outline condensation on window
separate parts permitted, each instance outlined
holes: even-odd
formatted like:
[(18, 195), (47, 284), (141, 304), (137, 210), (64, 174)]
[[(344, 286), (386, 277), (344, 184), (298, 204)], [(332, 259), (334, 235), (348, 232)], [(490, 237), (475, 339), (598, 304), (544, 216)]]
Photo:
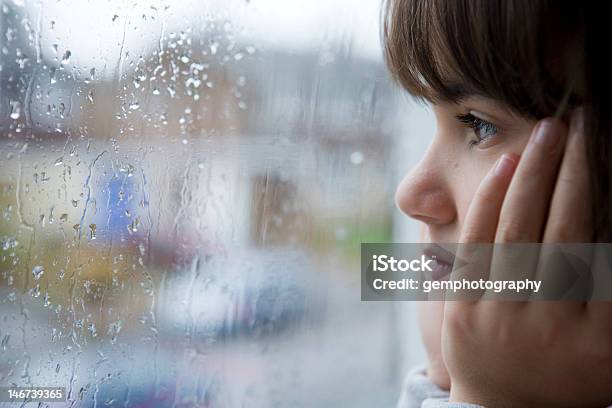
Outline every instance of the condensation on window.
[(237, 1), (0, 0), (0, 385), (66, 387), (67, 402), (50, 406), (91, 407), (255, 407), (392, 406), (398, 389), (400, 350), (393, 304), (360, 302), (359, 243), (390, 241), (393, 225), (394, 151), (402, 102), (383, 65), (378, 36), (378, 2)]

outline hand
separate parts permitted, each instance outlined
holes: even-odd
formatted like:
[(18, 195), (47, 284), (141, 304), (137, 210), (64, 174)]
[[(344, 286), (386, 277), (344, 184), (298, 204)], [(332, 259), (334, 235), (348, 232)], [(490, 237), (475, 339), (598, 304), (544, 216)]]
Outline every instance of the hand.
[(441, 336), (444, 308), (444, 301), (429, 301), (419, 303), (419, 320), (420, 330), (422, 338), (428, 358), (427, 371), (427, 377), (435, 384), (442, 389), (449, 390), (451, 385), (449, 374), (443, 359), (441, 343)]
[[(442, 331), (443, 354), (451, 379), (451, 401), (462, 401), (493, 407), (604, 407), (612, 401), (612, 302), (529, 302), (480, 300), (476, 301), (446, 301)], [(504, 155), (483, 180), (471, 204), (462, 229), (460, 243), (590, 242), (592, 238), (591, 202), (581, 112), (574, 112), (569, 130), (560, 120), (548, 118), (538, 123), (520, 159), (511, 155)], [(488, 273), (494, 278), (501, 261), (493, 256)]]

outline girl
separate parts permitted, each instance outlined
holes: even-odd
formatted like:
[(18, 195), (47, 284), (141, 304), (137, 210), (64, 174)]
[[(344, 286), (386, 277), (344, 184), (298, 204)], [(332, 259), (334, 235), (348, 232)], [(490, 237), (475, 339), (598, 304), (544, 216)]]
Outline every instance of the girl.
[[(593, 3), (537, 0), (388, 0), (384, 8), (383, 32), (386, 61), (395, 79), (414, 96), (430, 103), (436, 116), (437, 132), (422, 161), (398, 186), (395, 200), (401, 211), (423, 223), (423, 238), (426, 242), (495, 243), (531, 242), (552, 243), (610, 242), (612, 235), (611, 105), (605, 10)], [(603, 407), (612, 403), (612, 302), (485, 302), (452, 301), (423, 303), (421, 313), (421, 329), (429, 360), (427, 367), (411, 371), (398, 404), (399, 408), (484, 406), (497, 407)]]

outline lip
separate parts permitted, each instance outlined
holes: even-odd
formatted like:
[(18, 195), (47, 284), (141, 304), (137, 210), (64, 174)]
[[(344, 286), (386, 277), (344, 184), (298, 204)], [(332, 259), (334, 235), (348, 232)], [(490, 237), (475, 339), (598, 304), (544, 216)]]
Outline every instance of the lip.
[(432, 280), (439, 280), (448, 279), (448, 277), (452, 271), (455, 255), (438, 245), (432, 244), (428, 244), (423, 250), (423, 254), (434, 261), (434, 267), (432, 268), (431, 277)]
[(436, 244), (431, 244), (426, 244), (423, 250), (423, 254), (428, 257), (436, 259), (437, 261), (451, 265), (453, 265), (455, 259), (455, 255), (451, 252), (445, 249), (441, 246)]

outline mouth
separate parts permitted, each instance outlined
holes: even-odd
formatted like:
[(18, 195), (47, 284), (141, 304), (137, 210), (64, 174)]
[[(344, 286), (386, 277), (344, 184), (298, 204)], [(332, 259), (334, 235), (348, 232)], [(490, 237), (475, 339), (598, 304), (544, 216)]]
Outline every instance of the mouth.
[(438, 245), (432, 244), (428, 244), (423, 251), (424, 256), (433, 261), (433, 266), (430, 275), (431, 280), (447, 280), (452, 271), (455, 255)]

